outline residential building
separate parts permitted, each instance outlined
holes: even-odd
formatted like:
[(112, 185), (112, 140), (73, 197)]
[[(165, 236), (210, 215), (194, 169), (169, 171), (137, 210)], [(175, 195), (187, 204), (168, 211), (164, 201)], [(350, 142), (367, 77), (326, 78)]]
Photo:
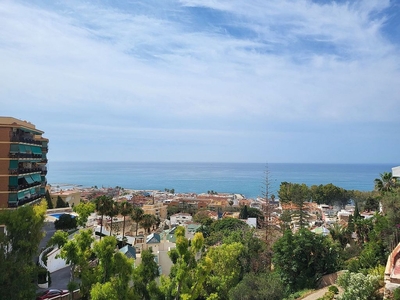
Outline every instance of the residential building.
[(144, 214), (150, 214), (154, 215), (162, 220), (165, 220), (167, 217), (167, 206), (165, 205), (161, 202), (157, 203), (151, 204), (146, 204), (142, 206), (142, 208), (144, 212)]
[(400, 179), (400, 166), (396, 166), (398, 167), (393, 167), (392, 170), (392, 176), (395, 177), (399, 177)]
[(36, 128), (32, 123), (14, 118), (10, 117), (0, 117), (0, 208), (15, 207), (28, 203), (33, 203), (38, 201), (45, 195), (47, 167), (46, 169), (48, 146), (48, 140), (42, 136), (44, 132)]
[(51, 200), (54, 208), (55, 207), (56, 207), (58, 197), (60, 197), (63, 202), (67, 204), (68, 204), (69, 207), (73, 207), (75, 205), (79, 204), (81, 199), (81, 191), (76, 189), (69, 190), (65, 190), (59, 189), (61, 190), (51, 190), (50, 192)]

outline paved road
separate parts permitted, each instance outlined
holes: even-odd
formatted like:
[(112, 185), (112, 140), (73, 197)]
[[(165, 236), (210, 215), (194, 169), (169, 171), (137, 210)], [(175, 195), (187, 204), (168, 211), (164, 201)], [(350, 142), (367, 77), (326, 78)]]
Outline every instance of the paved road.
[[(51, 288), (66, 289), (70, 279), (70, 268), (69, 266), (52, 273), (51, 274)], [(52, 237), (55, 232), (54, 223), (52, 222), (45, 222), (43, 228), (44, 232), (45, 230), (45, 235), (39, 245), (39, 250), (47, 248), (46, 247), (47, 243), (51, 237)], [(45, 290), (45, 289), (38, 288), (38, 292)]]

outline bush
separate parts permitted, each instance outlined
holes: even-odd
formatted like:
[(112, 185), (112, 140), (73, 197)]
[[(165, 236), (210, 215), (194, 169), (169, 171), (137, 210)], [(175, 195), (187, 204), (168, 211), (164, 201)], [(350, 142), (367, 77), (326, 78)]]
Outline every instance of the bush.
[(48, 273), (47, 269), (42, 267), (39, 267), (38, 270), (38, 284), (43, 284), (48, 282), (48, 281), (47, 277)]
[(320, 300), (330, 300), (334, 299), (335, 293), (331, 291), (327, 291), (324, 295), (323, 297), (317, 299)]
[(352, 273), (347, 271), (339, 276), (337, 281), (338, 285), (344, 289), (344, 293), (337, 299), (343, 300), (366, 299), (379, 299), (377, 292), (379, 288), (379, 276), (369, 275), (366, 276), (361, 273)]
[(400, 300), (400, 288), (398, 288), (394, 290), (393, 295), (393, 300)]
[(328, 291), (335, 293), (333, 294), (337, 294), (339, 293), (339, 289), (336, 287), (338, 286), (332, 285), (330, 287), (329, 285)]
[(77, 227), (77, 221), (75, 217), (69, 214), (62, 214), (59, 218), (59, 219), (54, 222), (55, 228), (58, 230), (66, 230), (73, 229)]

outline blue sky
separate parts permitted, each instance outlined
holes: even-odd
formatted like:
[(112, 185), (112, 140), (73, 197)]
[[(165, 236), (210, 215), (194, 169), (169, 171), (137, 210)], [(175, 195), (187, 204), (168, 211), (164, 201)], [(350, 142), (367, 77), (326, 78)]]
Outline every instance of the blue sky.
[(350, 1), (263, 0), (245, 1), (240, 0), (86, 1), (0, 1), (0, 115), (14, 117), (32, 122), (50, 139), (49, 159), (57, 161), (149, 161), (351, 163), (400, 163), (400, 5), (398, 1), (376, 0)]

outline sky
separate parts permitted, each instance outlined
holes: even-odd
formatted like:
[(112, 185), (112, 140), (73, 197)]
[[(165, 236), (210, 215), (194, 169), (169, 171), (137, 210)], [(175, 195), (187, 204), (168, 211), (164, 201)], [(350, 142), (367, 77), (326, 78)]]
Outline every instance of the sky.
[(32, 122), (49, 140), (49, 161), (106, 161), (313, 163), (387, 163), (400, 164), (400, 1), (378, 0), (331, 1), (327, 0), (161, 0), (124, 0), (14, 1), (0, 0), (0, 116), (9, 116)]

